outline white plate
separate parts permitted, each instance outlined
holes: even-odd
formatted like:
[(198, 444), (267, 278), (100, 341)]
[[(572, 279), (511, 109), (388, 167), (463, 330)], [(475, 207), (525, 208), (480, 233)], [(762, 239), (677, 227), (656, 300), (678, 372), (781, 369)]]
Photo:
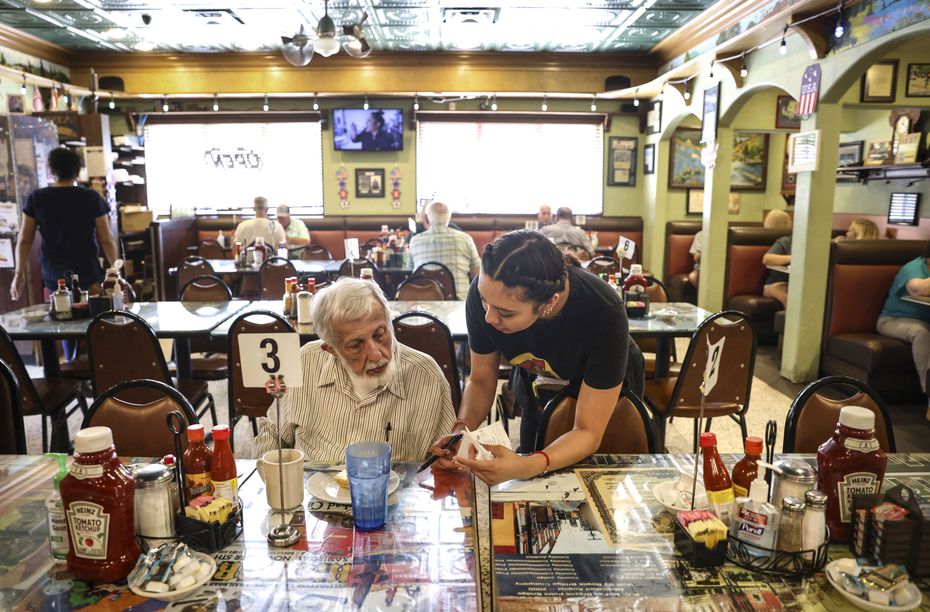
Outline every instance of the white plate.
[(662, 320), (673, 319), (678, 316), (678, 312), (672, 309), (667, 308), (663, 308), (650, 312), (654, 317)]
[(212, 557), (206, 554), (191, 550), (191, 554), (200, 561), (207, 561), (210, 565), (210, 570), (206, 578), (187, 588), (163, 593), (157, 593), (146, 591), (141, 588), (130, 585), (131, 592), (143, 597), (165, 601), (175, 601), (186, 597), (203, 587), (206, 583), (212, 579), (216, 571), (216, 562)]
[(903, 606), (889, 606), (873, 603), (865, 599), (846, 590), (833, 576), (833, 569), (840, 563), (844, 561), (842, 558), (831, 562), (826, 567), (826, 573), (828, 580), (833, 587), (852, 604), (859, 609), (875, 612), (904, 612), (915, 609), (921, 605), (922, 599), (922, 595), (916, 585), (910, 583), (904, 588), (910, 591), (912, 600), (910, 604)]
[[(349, 489), (341, 487), (334, 479), (335, 473), (327, 472), (317, 472), (307, 480), (307, 491), (314, 497), (323, 501), (340, 504), (351, 505), (351, 498)], [(400, 483), (400, 478), (398, 474), (392, 470), (389, 478), (388, 491), (389, 495), (396, 491)]]
[[(656, 500), (659, 501), (668, 512), (675, 514), (680, 511), (686, 511), (691, 510), (690, 504), (685, 505), (678, 499), (680, 491), (675, 488), (678, 481), (669, 481), (661, 482), (660, 484), (653, 487), (653, 494)], [(696, 489), (696, 498), (695, 509), (705, 509), (709, 507), (704, 488), (702, 484), (698, 483)], [(687, 496), (690, 497), (690, 492), (687, 492)]]
[(48, 310), (43, 308), (39, 309), (31, 310), (24, 312), (22, 316), (29, 322), (38, 322), (44, 320), (48, 314)]

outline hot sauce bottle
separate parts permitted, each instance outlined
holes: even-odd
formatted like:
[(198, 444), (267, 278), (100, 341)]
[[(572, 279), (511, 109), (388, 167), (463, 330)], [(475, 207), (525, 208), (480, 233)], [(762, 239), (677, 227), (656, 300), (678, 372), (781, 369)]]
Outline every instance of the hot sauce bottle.
[(68, 474), (59, 485), (70, 537), (67, 564), (69, 572), (76, 578), (94, 582), (115, 582), (124, 579), (136, 564), (140, 551), (135, 535), (134, 504), (135, 491), (133, 478), (119, 460), (113, 443), (111, 430), (106, 427), (91, 427), (79, 431), (75, 437), (75, 456)]
[(230, 501), (234, 506), (238, 506), (238, 491), (237, 472), (234, 457), (229, 442), (230, 431), (228, 425), (215, 425), (212, 430), (214, 445), (211, 463), (211, 474), (213, 483), (214, 497), (221, 497)]
[(185, 485), (189, 499), (193, 499), (202, 494), (210, 494), (212, 490), (211, 464), (212, 460), (211, 452), (204, 442), (204, 427), (200, 424), (192, 424), (187, 427), (188, 447), (183, 456), (183, 463), (185, 475)]
[(827, 494), (826, 520), (832, 541), (847, 542), (850, 534), (851, 506), (853, 496), (860, 494), (873, 494), (880, 491), (887, 464), (887, 457), (881, 449), (874, 432), (875, 414), (868, 409), (856, 406), (846, 406), (841, 409), (837, 427), (832, 437), (820, 446), (817, 453), (818, 471), (818, 489)]
[(732, 480), (735, 497), (745, 497), (749, 495), (749, 491), (752, 483), (756, 478), (758, 473), (758, 467), (757, 462), (761, 457), (763, 446), (763, 441), (760, 437), (750, 436), (745, 439), (744, 447), (746, 455), (734, 466), (732, 473)]
[(729, 473), (717, 450), (716, 443), (716, 437), (714, 433), (707, 432), (700, 435), (700, 446), (703, 456), (703, 482), (711, 509), (723, 522), (729, 525), (732, 517), (735, 497)]

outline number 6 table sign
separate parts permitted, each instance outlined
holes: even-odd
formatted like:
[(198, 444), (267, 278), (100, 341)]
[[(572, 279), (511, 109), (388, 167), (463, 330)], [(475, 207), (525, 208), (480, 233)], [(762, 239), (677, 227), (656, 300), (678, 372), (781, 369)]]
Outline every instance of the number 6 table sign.
[(281, 468), (282, 460), (282, 452), (280, 399), (289, 388), (302, 386), (302, 376), (299, 353), (300, 343), (298, 333), (270, 333), (266, 334), (241, 334), (239, 338), (240, 360), (243, 383), (245, 387), (265, 388), (275, 399), (277, 430), (279, 492), (281, 496), (281, 523), (269, 531), (267, 538), (272, 545), (284, 547), (293, 545), (299, 538), (299, 530), (285, 522), (283, 472)]

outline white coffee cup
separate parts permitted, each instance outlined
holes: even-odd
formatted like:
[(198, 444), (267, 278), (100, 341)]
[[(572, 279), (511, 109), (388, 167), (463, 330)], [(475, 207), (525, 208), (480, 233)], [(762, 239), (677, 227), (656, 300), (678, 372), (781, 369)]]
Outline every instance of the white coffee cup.
[(267, 451), (257, 462), (257, 470), (265, 483), (267, 500), (270, 507), (275, 510), (289, 510), (302, 505), (304, 497), (304, 488), (303, 471), (304, 455), (302, 451), (294, 449), (281, 449), (281, 464), (283, 468), (284, 508), (281, 507), (280, 485), (278, 457), (278, 450)]

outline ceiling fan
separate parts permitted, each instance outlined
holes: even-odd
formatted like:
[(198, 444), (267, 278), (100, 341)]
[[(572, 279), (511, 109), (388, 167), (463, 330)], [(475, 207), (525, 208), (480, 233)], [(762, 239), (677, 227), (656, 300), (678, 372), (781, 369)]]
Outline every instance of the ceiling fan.
[(297, 33), (290, 37), (282, 36), (282, 52), (286, 60), (294, 66), (304, 66), (310, 63), (315, 53), (327, 58), (337, 53), (342, 45), (346, 53), (355, 58), (364, 58), (370, 55), (372, 49), (364, 34), (363, 25), (368, 17), (367, 12), (363, 12), (358, 22), (342, 25), (342, 33), (345, 40), (340, 46), (340, 40), (336, 38), (337, 31), (335, 23), (328, 13), (328, 0), (324, 1), (324, 15), (320, 20), (316, 29), (316, 38), (311, 40), (302, 24)]

